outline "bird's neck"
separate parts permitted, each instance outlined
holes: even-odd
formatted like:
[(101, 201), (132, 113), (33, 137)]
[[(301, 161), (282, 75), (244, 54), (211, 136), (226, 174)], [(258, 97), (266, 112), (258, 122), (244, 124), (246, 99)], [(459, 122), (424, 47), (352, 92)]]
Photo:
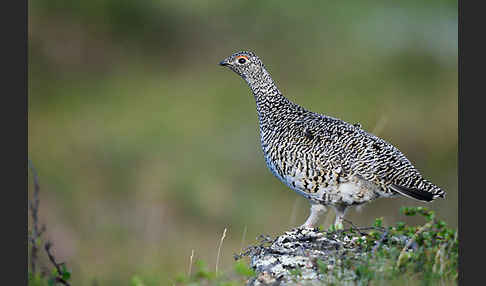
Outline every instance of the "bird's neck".
[(275, 83), (268, 72), (263, 67), (262, 70), (255, 74), (250, 78), (245, 78), (246, 81), (251, 89), (255, 99), (256, 103), (257, 110), (260, 122), (269, 120), (277, 116), (281, 112), (286, 110), (291, 103), (288, 99), (284, 97), (277, 87)]

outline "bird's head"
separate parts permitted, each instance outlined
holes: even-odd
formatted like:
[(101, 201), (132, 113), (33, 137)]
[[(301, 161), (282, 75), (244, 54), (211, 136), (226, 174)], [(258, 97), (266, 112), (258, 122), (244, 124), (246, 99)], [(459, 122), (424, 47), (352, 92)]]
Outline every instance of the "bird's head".
[(264, 69), (263, 65), (261, 61), (253, 52), (247, 51), (242, 51), (235, 53), (221, 61), (219, 64), (229, 68), (242, 77), (247, 81), (255, 77), (260, 74)]

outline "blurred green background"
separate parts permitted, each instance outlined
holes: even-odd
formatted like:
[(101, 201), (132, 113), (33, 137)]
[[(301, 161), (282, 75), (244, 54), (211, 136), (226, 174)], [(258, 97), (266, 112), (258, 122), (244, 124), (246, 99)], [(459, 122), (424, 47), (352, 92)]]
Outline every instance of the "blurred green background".
[[(46, 224), (58, 258), (73, 270), (73, 285), (129, 285), (131, 276), (138, 275), (149, 285), (168, 285), (177, 273), (187, 272), (191, 252), (214, 268), (218, 243), (224, 228), (228, 230), (223, 246), (220, 269), (231, 268), (234, 253), (255, 240), (258, 234), (277, 234), (303, 223), (308, 213), (308, 203), (275, 179), (266, 168), (260, 148), (254, 99), (244, 81), (232, 72), (219, 66), (218, 62), (237, 50), (250, 49), (260, 56), (285, 96), (309, 109), (354, 123), (394, 144), (432, 181), (447, 191), (447, 198), (424, 205), (408, 199), (377, 200), (361, 209), (349, 211), (347, 218), (359, 225), (368, 225), (382, 215), (386, 226), (399, 221), (416, 222), (399, 215), (399, 206), (428, 206), (453, 227), (458, 224), (457, 131), (458, 58), (457, 53), (457, 1), (221, 1), (151, 1), (103, 0), (93, 1), (29, 0), (29, 43), (28, 154), (39, 172), (41, 187), (40, 218)], [(320, 222), (326, 227), (334, 220), (333, 210)]]

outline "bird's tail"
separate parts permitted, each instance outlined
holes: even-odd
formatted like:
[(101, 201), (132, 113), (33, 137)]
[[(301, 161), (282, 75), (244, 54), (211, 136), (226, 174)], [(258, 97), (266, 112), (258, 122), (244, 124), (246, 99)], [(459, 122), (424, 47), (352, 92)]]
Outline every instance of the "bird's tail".
[(404, 196), (421, 201), (429, 202), (439, 197), (444, 198), (446, 193), (443, 190), (429, 182), (426, 182), (425, 187), (420, 189), (416, 188), (411, 188), (402, 186), (395, 184), (391, 184), (390, 187), (392, 190)]

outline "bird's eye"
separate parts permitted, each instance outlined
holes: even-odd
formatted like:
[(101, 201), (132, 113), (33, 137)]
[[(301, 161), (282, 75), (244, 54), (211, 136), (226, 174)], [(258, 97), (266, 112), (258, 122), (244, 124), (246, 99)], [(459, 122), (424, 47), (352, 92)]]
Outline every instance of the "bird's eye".
[(245, 57), (241, 57), (238, 59), (238, 63), (241, 64), (242, 64), (246, 63), (247, 59)]

